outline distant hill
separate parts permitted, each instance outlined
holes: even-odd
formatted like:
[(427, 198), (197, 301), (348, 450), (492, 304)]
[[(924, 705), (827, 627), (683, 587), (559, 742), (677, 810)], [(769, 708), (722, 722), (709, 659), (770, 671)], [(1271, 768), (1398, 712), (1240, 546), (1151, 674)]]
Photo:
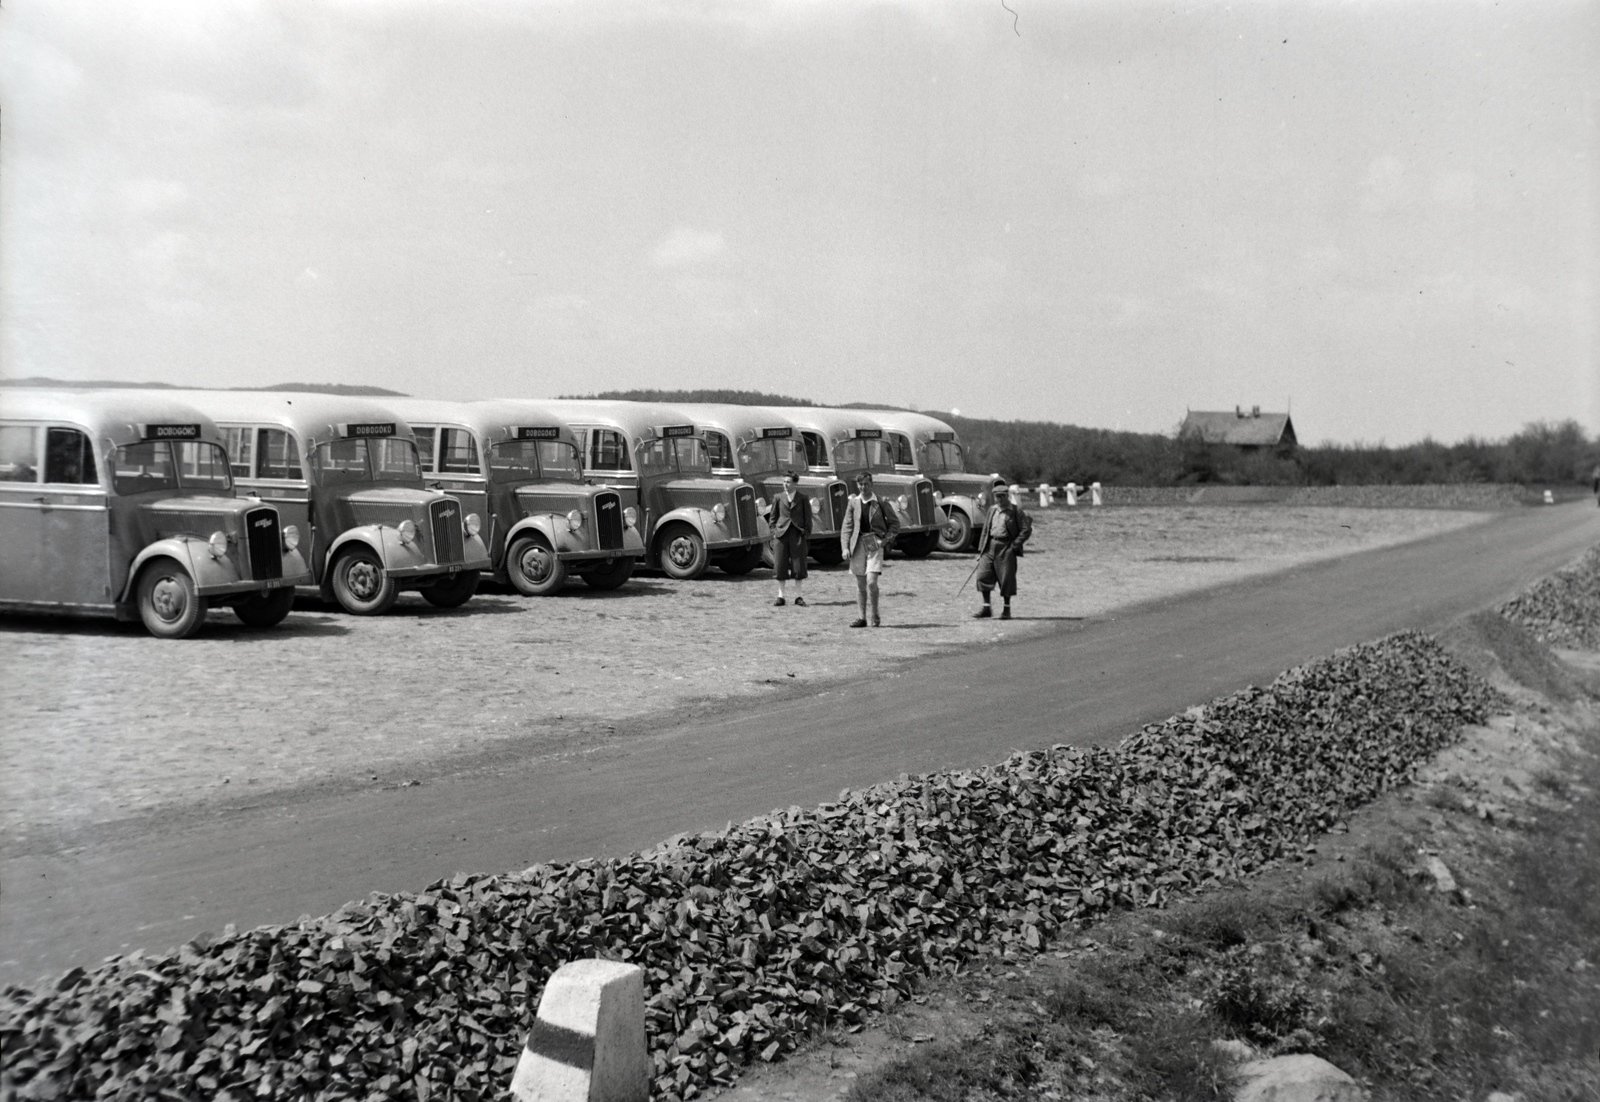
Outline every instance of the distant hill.
[(179, 387), (168, 383), (95, 380), (63, 380), (37, 376), (12, 380), (0, 380), (0, 386), (29, 387), (44, 387), (74, 389), (186, 389), (253, 390), (328, 394), (346, 396), (407, 396), (402, 392), (371, 386), (335, 384), (288, 383), (259, 387)]
[(760, 406), (812, 406), (820, 404), (804, 399), (753, 391), (711, 389), (677, 390), (639, 389), (610, 391), (587, 395), (564, 395), (560, 397), (584, 400), (622, 400), (670, 404), (709, 403)]

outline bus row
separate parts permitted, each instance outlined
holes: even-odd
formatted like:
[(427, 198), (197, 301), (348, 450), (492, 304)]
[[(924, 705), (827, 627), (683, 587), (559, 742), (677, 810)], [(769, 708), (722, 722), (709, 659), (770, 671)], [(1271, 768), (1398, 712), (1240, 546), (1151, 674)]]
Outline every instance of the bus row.
[(661, 404), (589, 400), (438, 401), (270, 391), (9, 388), (0, 389), (0, 609), (97, 614), (140, 620), (157, 636), (182, 638), (200, 629), (211, 606), (231, 607), (245, 625), (271, 627), (290, 612), (297, 587), (310, 587), (353, 614), (380, 614), (406, 589), (443, 608), (463, 605), (486, 575), (529, 597), (554, 593), (575, 576), (596, 589), (617, 589), (642, 562), (678, 579), (698, 578), (712, 566), (742, 575), (770, 561), (768, 512), (786, 474), (795, 473), (815, 507), (810, 553), (825, 565), (840, 561), (839, 530), (854, 480), (866, 470), (903, 521), (898, 548), (909, 557), (970, 549), (998, 477), (966, 473), (961, 443), (949, 425), (925, 415), (890, 410)]

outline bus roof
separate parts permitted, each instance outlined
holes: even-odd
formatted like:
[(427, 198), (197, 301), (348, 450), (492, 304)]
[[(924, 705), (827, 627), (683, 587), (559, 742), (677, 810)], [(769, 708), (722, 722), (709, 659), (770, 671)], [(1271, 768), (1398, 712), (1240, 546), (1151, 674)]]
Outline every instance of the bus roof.
[(720, 403), (673, 403), (669, 407), (681, 414), (683, 420), (695, 423), (698, 428), (725, 432), (737, 440), (761, 438), (765, 435), (799, 437), (799, 428), (794, 420), (781, 411), (770, 407)]
[(882, 432), (886, 427), (873, 411), (827, 407), (794, 407), (774, 407), (803, 429), (821, 433), (832, 443), (856, 437), (861, 430)]
[(959, 436), (950, 424), (930, 415), (918, 412), (887, 409), (866, 410), (887, 429), (908, 434), (915, 446), (931, 440), (959, 442)]
[(412, 430), (399, 413), (385, 401), (364, 397), (278, 391), (187, 390), (177, 392), (218, 422), (278, 425), (294, 432), (308, 443), (320, 443), (349, 434), (342, 425), (392, 426), (392, 435), (412, 439)]
[(195, 426), (192, 436), (168, 438), (197, 438), (219, 443), (223, 440), (213, 420), (204, 411), (185, 400), (177, 390), (128, 388), (83, 389), (67, 388), (0, 387), (0, 418), (74, 426), (86, 431), (94, 440), (108, 440), (116, 447), (154, 438), (151, 426)]
[(655, 430), (670, 427), (691, 429), (686, 435), (702, 436), (700, 427), (685, 419), (678, 406), (620, 400), (550, 399), (537, 402), (540, 406), (548, 409), (568, 425), (598, 425), (611, 427), (623, 432), (635, 441), (654, 436)]

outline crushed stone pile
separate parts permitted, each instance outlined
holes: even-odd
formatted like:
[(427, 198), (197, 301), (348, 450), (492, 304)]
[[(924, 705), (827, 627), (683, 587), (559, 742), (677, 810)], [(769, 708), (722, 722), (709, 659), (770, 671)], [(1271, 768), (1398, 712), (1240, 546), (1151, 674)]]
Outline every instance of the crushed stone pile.
[(1291, 853), (1364, 801), (1409, 779), (1418, 765), (1498, 704), (1496, 693), (1426, 636), (1403, 632), (1288, 671), (1265, 688), (1250, 688), (1146, 728), (1114, 749), (1057, 748), (1016, 754), (998, 766), (912, 777), (850, 793), (812, 810), (794, 808), (620, 859), (537, 866), (518, 875), (453, 877), (416, 894), (378, 895), (321, 919), (197, 940), (162, 958), (134, 955), (63, 975), (50, 989), (0, 992), (0, 1096), (27, 1098), (312, 1098), (489, 1099), (503, 1095), (545, 978), (568, 959), (605, 955), (644, 967), (655, 1099), (681, 1100), (734, 1081), (742, 1064), (779, 1057), (818, 1027), (854, 1023), (908, 995), (918, 975), (954, 967), (978, 954), (1033, 952), (1111, 908), (1152, 905)]
[(1553, 646), (1575, 649), (1600, 649), (1600, 546), (1591, 549), (1575, 562), (1536, 582), (1514, 598), (1499, 607), (1500, 614), (1527, 629), (1540, 641)]

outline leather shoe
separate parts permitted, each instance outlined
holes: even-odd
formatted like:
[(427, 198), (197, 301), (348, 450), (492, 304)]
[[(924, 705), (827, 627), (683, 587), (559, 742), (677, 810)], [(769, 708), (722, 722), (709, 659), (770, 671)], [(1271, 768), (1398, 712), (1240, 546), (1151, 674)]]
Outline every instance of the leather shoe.
[(867, 621), (864, 619), (857, 619), (849, 625), (852, 628), (863, 628), (867, 627)]
[(794, 599), (794, 605), (798, 607), (807, 607), (807, 603), (803, 597), (798, 597)]
[(881, 620), (875, 615), (872, 619), (871, 626), (876, 628), (881, 626)]
[(999, 618), (1003, 620), (1009, 620), (1013, 617), (1009, 607), (1004, 607), (1001, 612)]
[(974, 618), (989, 618), (993, 615), (991, 607), (985, 604), (978, 612), (974, 614)]
[(782, 597), (778, 597), (773, 603), (774, 607), (781, 607), (785, 605), (787, 601)]

